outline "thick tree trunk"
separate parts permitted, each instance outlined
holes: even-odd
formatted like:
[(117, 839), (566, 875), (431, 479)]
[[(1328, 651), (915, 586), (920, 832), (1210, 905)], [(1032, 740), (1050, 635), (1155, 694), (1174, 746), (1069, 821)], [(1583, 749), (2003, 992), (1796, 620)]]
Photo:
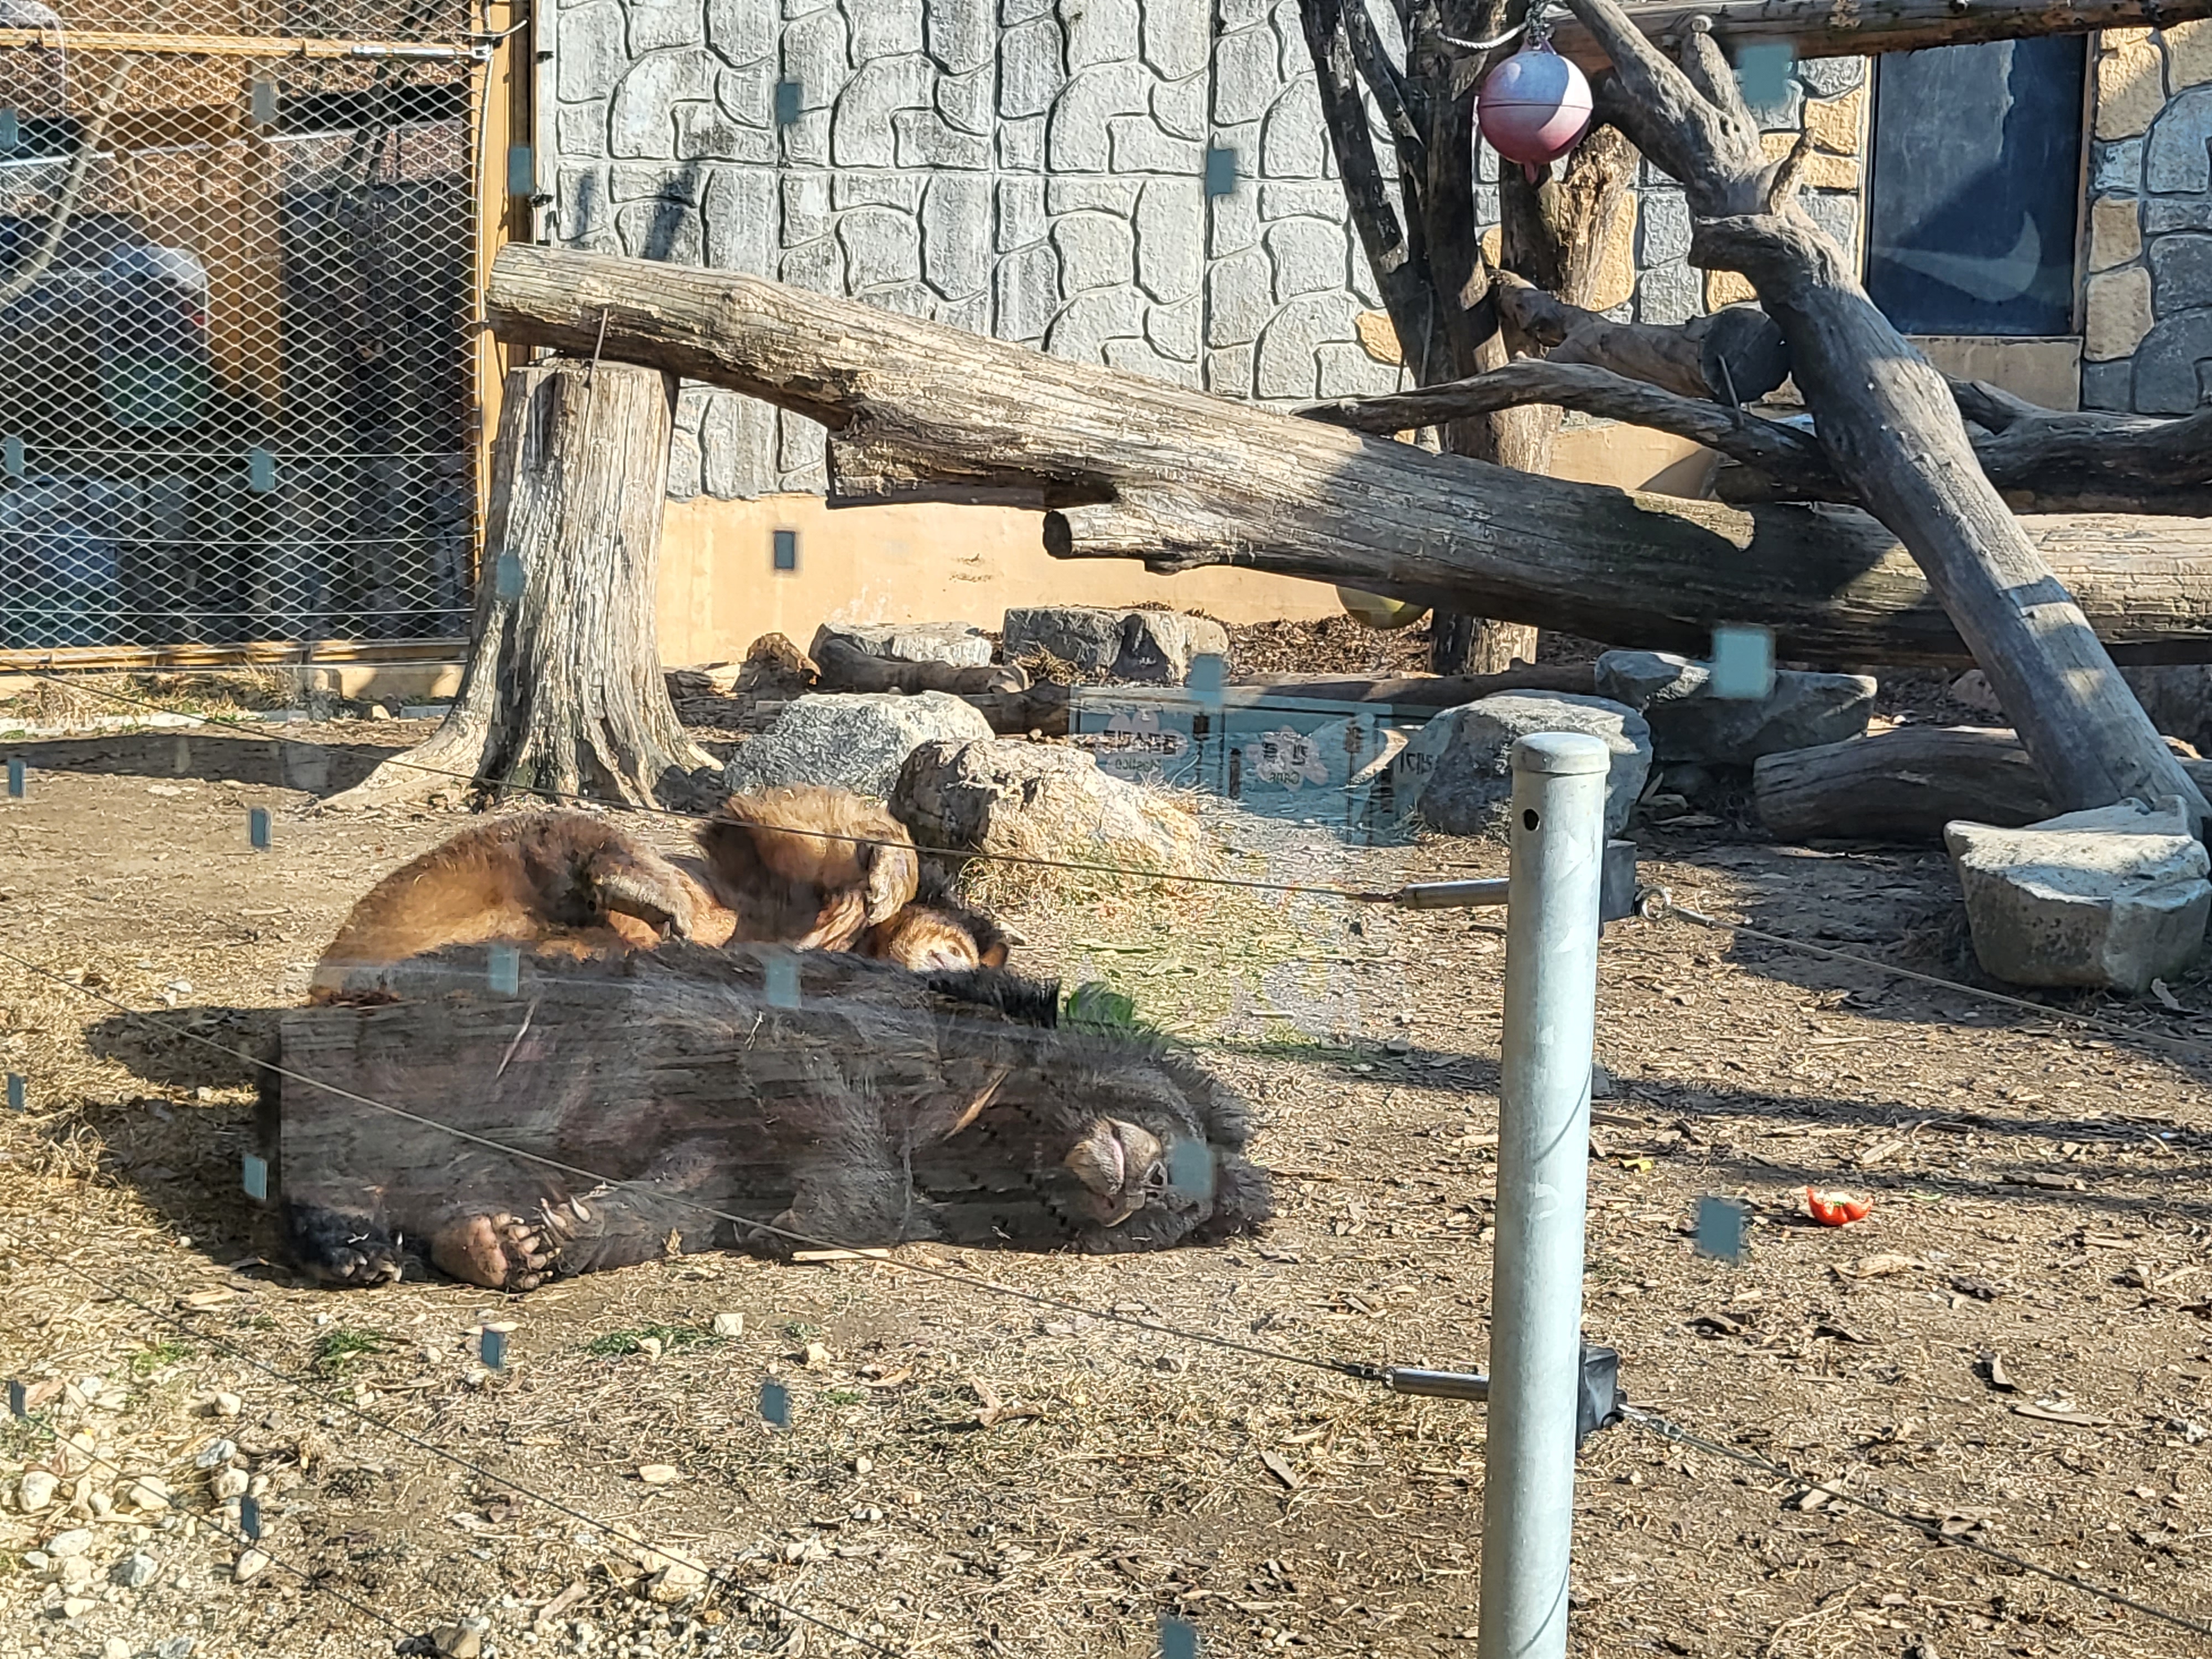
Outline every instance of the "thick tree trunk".
[[(1969, 653), (1897, 540), (1865, 515), (1847, 508), (1735, 507), (1568, 483), (1352, 434), (1109, 368), (1054, 360), (1018, 346), (743, 275), (517, 245), (498, 255), (486, 303), (505, 337), (591, 350), (605, 318), (606, 353), (763, 398), (821, 422), (870, 454), (905, 457), (916, 494), (939, 471), (955, 477), (941, 497), (1067, 509), (1045, 520), (1048, 549), (1060, 556), (1133, 557), (1164, 573), (1218, 562), (1270, 570), (1634, 645), (1702, 652), (1717, 622), (1768, 623), (1783, 657), (1844, 664), (1970, 662)], [(2212, 536), (2177, 520), (2069, 519), (2028, 522), (2032, 540), (2107, 638), (2135, 661), (2212, 660)]]
[(1948, 385), (1871, 304), (1844, 252), (1796, 204), (1796, 169), (1802, 150), (1779, 163), (1768, 160), (1729, 64), (1707, 27), (1692, 20), (1680, 36), (1681, 68), (1660, 56), (1614, 0), (1568, 0), (1615, 65), (1598, 88), (1601, 112), (1684, 185), (1692, 217), (1692, 263), (1744, 273), (1789, 343), (1793, 372), (1838, 474), (1909, 550), (1991, 681), (2063, 809), (2094, 807), (2126, 798), (2180, 797), (2195, 822), (2212, 811), (2148, 721), (2078, 607), (1980, 470)]
[[(1778, 838), (1788, 841), (1832, 839), (1923, 844), (1941, 843), (1943, 825), (1958, 818), (2012, 828), (2051, 817), (2058, 811), (2029, 757), (2010, 729), (1914, 726), (1839, 743), (1763, 757), (1753, 766), (1753, 797), (1761, 820)], [(2181, 763), (2201, 786), (2212, 781), (2212, 762)]]
[(457, 699), (436, 734), (330, 803), (342, 807), (423, 795), (461, 783), (495, 799), (511, 793), (638, 805), (690, 804), (696, 773), (720, 774), (714, 758), (691, 743), (671, 705), (657, 647), (654, 592), (673, 405), (673, 384), (659, 371), (624, 363), (563, 362), (514, 370), (508, 377), (492, 463), (489, 514), (467, 668)]

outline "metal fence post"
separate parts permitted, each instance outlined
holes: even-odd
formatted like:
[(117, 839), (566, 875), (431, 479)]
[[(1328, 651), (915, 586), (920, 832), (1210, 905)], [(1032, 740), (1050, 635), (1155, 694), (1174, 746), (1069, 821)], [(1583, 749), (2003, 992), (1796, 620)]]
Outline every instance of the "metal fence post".
[(1566, 1646), (1591, 1073), (1609, 750), (1601, 739), (1583, 733), (1545, 733), (1523, 738), (1514, 744), (1501, 1091), (1478, 1659), (1561, 1659)]

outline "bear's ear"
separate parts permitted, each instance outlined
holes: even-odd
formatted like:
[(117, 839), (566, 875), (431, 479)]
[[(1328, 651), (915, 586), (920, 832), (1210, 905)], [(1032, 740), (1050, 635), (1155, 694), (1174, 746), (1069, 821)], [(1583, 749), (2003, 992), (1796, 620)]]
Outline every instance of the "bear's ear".
[(1216, 1243), (1256, 1230), (1273, 1217), (1271, 1180), (1267, 1170), (1234, 1153), (1217, 1151), (1215, 1162), (1212, 1213), (1193, 1232), (1190, 1242), (1202, 1243)]

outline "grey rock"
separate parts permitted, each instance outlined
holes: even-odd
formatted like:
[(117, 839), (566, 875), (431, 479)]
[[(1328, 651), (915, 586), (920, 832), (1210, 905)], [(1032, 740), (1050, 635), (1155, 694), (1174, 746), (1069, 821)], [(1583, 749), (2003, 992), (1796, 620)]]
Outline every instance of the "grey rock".
[(1185, 82), (1160, 83), (1154, 88), (1152, 95), (1152, 114), (1164, 131), (1184, 139), (1202, 140), (1206, 135), (1206, 84), (1204, 76), (1196, 75)]
[(2155, 313), (2164, 318), (2190, 308), (2212, 306), (2212, 234), (2185, 233), (2155, 237), (2148, 245), (2147, 261), (2153, 278)]
[(2212, 198), (2153, 198), (2142, 204), (2142, 231), (2147, 237), (2179, 230), (2212, 230)]
[(1045, 240), (1050, 228), (1047, 215), (1045, 179), (1040, 176), (1000, 178), (996, 184), (998, 218), (995, 242), (999, 252), (1004, 252)]
[(2138, 412), (2174, 416), (2189, 413), (2212, 395), (2212, 308), (2184, 313), (2158, 323), (2139, 346), (2134, 358), (2133, 404)]
[(1207, 343), (1212, 346), (1247, 345), (1255, 342), (1273, 311), (1271, 265), (1263, 252), (1254, 249), (1218, 258), (1205, 274), (1208, 301)]
[(733, 791), (797, 784), (829, 784), (878, 798), (888, 797), (908, 757), (923, 744), (937, 741), (965, 742), (990, 738), (989, 722), (970, 704), (947, 693), (925, 692), (912, 694), (808, 694), (790, 702), (769, 729), (741, 747), (727, 766), (727, 783)]
[(1316, 350), (1318, 396), (1329, 398), (1384, 394), (1398, 390), (1401, 376), (1397, 368), (1376, 362), (1362, 346), (1348, 343), (1329, 342), (1319, 345)]
[(767, 276), (775, 268), (774, 225), (775, 178), (768, 170), (746, 167), (715, 168), (708, 184), (702, 211), (707, 228), (707, 263), (716, 268)]
[(1099, 211), (1126, 220), (1134, 216), (1143, 186), (1134, 180), (1109, 178), (1056, 176), (1047, 179), (1046, 212), (1054, 217), (1085, 211)]
[(866, 0), (862, 3), (848, 7), (853, 27), (853, 52), (856, 59), (861, 61), (922, 52), (924, 0)]
[(196, 1646), (195, 1638), (183, 1636), (168, 1638), (155, 1644), (153, 1650), (155, 1659), (188, 1659)]
[(1640, 711), (1649, 723), (1656, 758), (1662, 763), (1679, 762), (1744, 766), (1762, 756), (1844, 740), (1864, 734), (1878, 685), (1872, 677), (1778, 670), (1770, 695), (1758, 700), (1719, 699), (1710, 694), (1707, 666), (1670, 653), (1614, 650), (1599, 657), (1595, 685), (1598, 695)]
[(991, 138), (961, 131), (936, 109), (899, 111), (891, 117), (896, 163), (901, 167), (960, 169), (981, 172), (990, 167)]
[(1317, 219), (1341, 226), (1344, 219), (1344, 201), (1341, 186), (1331, 179), (1312, 182), (1263, 180), (1257, 193), (1260, 217), (1267, 222), (1301, 218)]
[(159, 1565), (150, 1554), (139, 1551), (123, 1558), (111, 1568), (109, 1577), (112, 1582), (125, 1589), (136, 1589), (143, 1588), (153, 1581), (159, 1572)]
[(1213, 46), (1214, 79), (1212, 119), (1218, 127), (1259, 121), (1265, 116), (1279, 85), (1278, 46), (1272, 32), (1264, 26), (1232, 30), (1225, 26)]
[(933, 94), (934, 107), (945, 124), (956, 131), (988, 139), (995, 117), (995, 82), (987, 70), (960, 76), (941, 75), (935, 81)]
[(988, 179), (946, 172), (930, 179), (921, 216), (923, 275), (938, 292), (951, 298), (987, 289), (991, 269), (991, 184)]
[(1173, 79), (1201, 76), (1206, 66), (1210, 21), (1206, 7), (1159, 3), (1156, 1), (1142, 9), (1142, 52), (1146, 62), (1162, 76)]
[(606, 111), (603, 102), (561, 105), (556, 114), (556, 141), (557, 154), (565, 158), (589, 161), (603, 158), (607, 151)]
[(1071, 295), (1091, 289), (1123, 287), (1133, 281), (1135, 259), (1135, 231), (1127, 222), (1102, 213), (1079, 213), (1062, 217), (1054, 225), (1051, 240), (1059, 254), (1063, 289)]
[(1137, 279), (1153, 300), (1165, 302), (1179, 301), (1197, 295), (1202, 277), (1206, 214), (1201, 186), (1197, 179), (1161, 179), (1147, 183), (1138, 203), (1135, 217)]
[(628, 49), (634, 58), (658, 50), (699, 46), (704, 42), (706, 15), (700, 0), (628, 0)]
[(887, 168), (896, 162), (892, 112), (929, 106), (933, 70), (927, 58), (918, 55), (877, 59), (866, 64), (850, 77), (836, 98), (833, 126), (833, 158), (838, 168)]
[(832, 185), (836, 208), (840, 211), (864, 206), (890, 207), (908, 214), (918, 212), (927, 181), (923, 176), (897, 173), (846, 173), (835, 177)]
[(1796, 76), (1812, 96), (1825, 98), (1837, 96), (1859, 84), (1865, 76), (1865, 60), (1848, 58), (1825, 58), (1802, 60), (1796, 67)]
[(616, 228), (623, 252), (629, 256), (684, 265), (698, 265), (702, 260), (704, 237), (703, 220), (696, 209), (678, 202), (661, 200), (621, 208), (616, 216)]
[(1209, 349), (1205, 355), (1203, 387), (1216, 395), (1244, 398), (1253, 396), (1254, 372), (1254, 350), (1249, 344)]
[(2130, 358), (2105, 362), (2082, 364), (2081, 403), (2086, 410), (2126, 411), (2132, 409), (2133, 360)]
[(1145, 328), (1146, 340), (1158, 353), (1173, 362), (1196, 364), (1200, 360), (1202, 310), (1196, 297), (1176, 305), (1149, 307), (1146, 313)]
[(1348, 342), (1353, 338), (1352, 312), (1356, 302), (1340, 290), (1337, 293), (1307, 295), (1282, 307), (1261, 333), (1255, 356), (1255, 392), (1260, 398), (1281, 401), (1307, 399), (1321, 395), (1319, 348), (1327, 342)]
[(1163, 173), (1196, 176), (1203, 167), (1204, 145), (1163, 130), (1148, 112), (1107, 118), (1109, 144), (1109, 164), (1118, 174)]
[(1044, 165), (1047, 119), (1042, 116), (1019, 118), (1007, 118), (1000, 119), (996, 132), (997, 164), (1003, 169), (1033, 174), (1042, 173)]
[(710, 56), (688, 49), (651, 53), (635, 60), (615, 88), (610, 114), (610, 152), (617, 158), (672, 158), (675, 153), (672, 106), (679, 101), (708, 100), (712, 97), (714, 61)]
[(1679, 191), (1653, 191), (1641, 197), (1638, 205), (1638, 262), (1647, 267), (1684, 259), (1689, 250), (1691, 240), (1691, 219), (1685, 196)]
[(1263, 240), (1273, 269), (1273, 297), (1280, 303), (1310, 293), (1337, 293), (1346, 286), (1347, 252), (1346, 233), (1340, 223), (1302, 217), (1268, 225)]
[(2204, 194), (2212, 189), (2212, 85), (2188, 90), (2172, 99), (2160, 112), (2144, 139), (2142, 188), (2150, 194)]
[(778, 259), (778, 279), (784, 283), (816, 292), (841, 295), (845, 292), (843, 257), (841, 245), (833, 235), (800, 244), (787, 246)]
[(1808, 216), (1844, 249), (1856, 246), (1859, 204), (1856, 193), (1838, 191), (1806, 191), (1801, 196), (1801, 204)]
[(2132, 802), (2062, 816), (2014, 830), (1959, 821), (1946, 826), (1946, 841), (1961, 881), (1976, 957), (1984, 969), (2000, 979), (2022, 985), (2101, 987), (2132, 994), (2146, 991), (2153, 980), (2178, 975), (2200, 951), (2212, 908), (2212, 863), (2178, 799), (2169, 799), (2154, 809)]
[(564, 9), (560, 19), (562, 48), (556, 57), (555, 81), (557, 99), (565, 103), (605, 99), (611, 94), (629, 65), (625, 43), (625, 21), (622, 8), (610, 0), (594, 0), (589, 3)]
[(1309, 76), (1291, 85), (1278, 97), (1263, 122), (1259, 167), (1262, 176), (1277, 179), (1318, 179), (1325, 175), (1328, 167), (1327, 129), (1313, 80)]
[(2096, 194), (2136, 195), (2142, 189), (2143, 141), (2141, 137), (2111, 143), (2100, 142), (2093, 145), (2092, 185)]
[(1227, 632), (1216, 622), (1174, 611), (1144, 610), (1121, 611), (1091, 607), (1034, 607), (1007, 610), (1002, 630), (1002, 656), (1009, 664), (1039, 648), (1086, 674), (1164, 684), (1186, 684), (1193, 658), (1201, 654), (1227, 655)]
[(778, 21), (772, 10), (757, 0), (706, 0), (707, 38), (711, 47), (726, 63), (744, 64), (765, 61), (775, 51)]
[(959, 666), (986, 666), (992, 661), (993, 644), (988, 635), (970, 623), (955, 622), (865, 625), (825, 623), (817, 627), (809, 653), (818, 659), (827, 643), (836, 640), (867, 656), (898, 662), (939, 662)]
[(1047, 332), (1043, 344), (1046, 352), (1071, 361), (1095, 362), (1109, 362), (1107, 346), (1113, 340), (1140, 343), (1146, 307), (1141, 293), (1133, 287), (1098, 289), (1074, 297), (1058, 313)]
[(2123, 667), (2120, 672), (2157, 731), (2166, 736), (2180, 738), (2203, 752), (2212, 750), (2212, 665), (2189, 665)]
[(913, 282), (921, 276), (921, 228), (915, 218), (891, 208), (869, 208), (842, 214), (837, 223), (837, 238), (845, 252), (846, 279), (852, 291), (861, 292), (880, 286)]
[[(934, 742), (918, 747), (905, 762), (890, 797), (890, 809), (925, 848), (1108, 864), (1137, 870), (1188, 875), (1205, 873), (1215, 863), (1216, 849), (1193, 814), (1168, 794), (1103, 774), (1091, 754), (1065, 745), (988, 739), (965, 743)], [(1095, 884), (1103, 878), (1092, 873), (1075, 878)]]
[(1034, 343), (1042, 339), (1059, 307), (1059, 259), (1051, 245), (1042, 243), (1017, 250), (1002, 257), (993, 278), (1000, 337), (1021, 343)]
[(704, 491), (704, 456), (696, 435), (678, 428), (671, 433), (668, 472), (665, 490), (668, 499), (681, 501), (694, 499)]
[[(674, 107), (677, 156), (684, 161), (705, 160), (743, 163), (763, 170), (775, 160), (775, 137), (764, 129), (734, 122), (716, 106), (686, 102)], [(763, 185), (769, 182), (770, 176), (764, 170), (757, 175)]]
[(1200, 390), (1199, 368), (1195, 362), (1161, 356), (1146, 339), (1115, 338), (1103, 342), (1103, 351), (1105, 363), (1115, 368)]
[(1392, 768), (1394, 803), (1401, 819), (1417, 810), (1429, 826), (1449, 835), (1491, 835), (1501, 830), (1511, 795), (1510, 750), (1518, 738), (1542, 732), (1584, 732), (1605, 740), (1611, 755), (1607, 792), (1606, 826), (1608, 836), (1619, 835), (1643, 791), (1653, 758), (1650, 729), (1643, 716), (1622, 704), (1599, 697), (1516, 692), (1501, 694), (1435, 715), (1414, 734)]
[(832, 227), (830, 182), (827, 176), (817, 173), (787, 175), (780, 180), (782, 205), (781, 241), (787, 247), (811, 242), (828, 235)]
[(1083, 70), (1072, 77), (1050, 111), (1046, 161), (1054, 172), (1103, 173), (1113, 170), (1109, 121), (1114, 116), (1147, 114), (1151, 77), (1139, 64), (1109, 63)]
[(992, 0), (932, 0), (923, 9), (928, 50), (932, 56), (955, 75), (988, 70), (999, 37)]
[(1097, 65), (1134, 63), (1140, 52), (1141, 9), (1138, 0), (1085, 0), (1080, 6), (1063, 6), (1059, 12), (1066, 29), (1067, 58), (1070, 68), (1078, 72)]
[(1638, 321), (1675, 327), (1705, 310), (1701, 275), (1685, 261), (1676, 260), (1649, 267), (1639, 274), (1636, 296)]
[(1062, 33), (1054, 21), (1040, 19), (1007, 29), (999, 45), (999, 113), (1005, 118), (1037, 117), (1048, 113), (1068, 81)]
[(700, 441), (703, 456), (703, 480), (707, 492), (720, 499), (751, 499), (772, 492), (775, 483), (774, 457), (775, 410), (772, 405), (732, 392), (716, 392), (702, 422)]

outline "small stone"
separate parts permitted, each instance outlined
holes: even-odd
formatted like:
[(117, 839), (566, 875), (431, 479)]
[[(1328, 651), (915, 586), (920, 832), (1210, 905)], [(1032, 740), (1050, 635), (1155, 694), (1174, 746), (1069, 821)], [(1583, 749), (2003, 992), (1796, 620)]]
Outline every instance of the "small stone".
[(89, 1598), (71, 1596), (65, 1598), (62, 1604), (62, 1612), (64, 1619), (74, 1620), (91, 1610), (98, 1604)]
[(43, 1470), (30, 1470), (21, 1477), (17, 1495), (20, 1506), (27, 1514), (42, 1510), (52, 1502), (59, 1483), (54, 1474)]
[(1614, 1097), (1618, 1092), (1617, 1085), (1611, 1073), (1601, 1065), (1593, 1064), (1591, 1077), (1591, 1095), (1594, 1099), (1607, 1099)]
[(218, 1392), (210, 1401), (212, 1414), (221, 1418), (228, 1419), (236, 1418), (241, 1413), (243, 1403), (241, 1397), (234, 1393)]
[(102, 1659), (131, 1659), (131, 1650), (130, 1644), (121, 1637), (111, 1636), (105, 1640), (101, 1650)]
[(156, 1644), (154, 1650), (155, 1659), (188, 1659), (196, 1646), (195, 1639), (189, 1637), (179, 1636), (167, 1638)]
[(82, 1555), (89, 1549), (94, 1540), (94, 1534), (88, 1528), (73, 1528), (57, 1534), (45, 1545), (46, 1553), (57, 1559), (65, 1559)]
[(637, 1345), (639, 1351), (650, 1359), (659, 1359), (664, 1352), (664, 1345), (661, 1338), (648, 1335), (638, 1339)]
[(91, 1583), (97, 1575), (97, 1571), (93, 1562), (88, 1556), (77, 1555), (61, 1559), (57, 1565), (57, 1582), (66, 1589), (76, 1589)]
[(822, 1370), (827, 1368), (831, 1358), (830, 1351), (824, 1344), (816, 1341), (807, 1343), (804, 1352), (804, 1364), (808, 1370)]
[(194, 1457), (194, 1466), (200, 1470), (211, 1470), (225, 1465), (236, 1457), (238, 1449), (234, 1443), (226, 1438), (218, 1438), (210, 1442)]
[(713, 1316), (711, 1329), (714, 1335), (721, 1338), (734, 1338), (743, 1334), (744, 1328), (744, 1316), (742, 1312), (721, 1312)]
[(382, 703), (374, 703), (369, 707), (368, 718), (374, 721), (388, 721), (393, 718), (389, 709)]
[(687, 1562), (673, 1561), (652, 1578), (647, 1588), (648, 1599), (661, 1605), (674, 1605), (698, 1594), (707, 1587), (708, 1575), (702, 1567)]
[(874, 1466), (872, 1459), (865, 1455), (856, 1455), (854, 1461), (854, 1468), (856, 1474), (865, 1475), (870, 1473)]
[(234, 1568), (234, 1579), (241, 1583), (250, 1582), (267, 1569), (270, 1563), (270, 1557), (258, 1547), (249, 1547), (240, 1553)]
[(674, 1466), (663, 1463), (647, 1463), (638, 1468), (638, 1477), (645, 1485), (657, 1486), (672, 1485), (681, 1478), (680, 1471)]
[(126, 1556), (114, 1565), (109, 1574), (111, 1581), (123, 1588), (133, 1589), (142, 1589), (153, 1581), (159, 1571), (158, 1564), (152, 1556), (142, 1551)]
[(482, 1632), (470, 1624), (463, 1623), (436, 1627), (430, 1633), (430, 1640), (435, 1652), (445, 1659), (477, 1659), (483, 1650)]
[(250, 1478), (245, 1470), (234, 1468), (228, 1468), (218, 1472), (210, 1483), (210, 1494), (218, 1502), (228, 1502), (245, 1495), (250, 1486)]
[(127, 1481), (123, 1490), (124, 1501), (139, 1510), (151, 1511), (164, 1510), (170, 1506), (173, 1492), (167, 1481), (157, 1476), (143, 1475)]
[(2014, 830), (1962, 821), (1946, 825), (1945, 839), (1961, 880), (1975, 955), (1985, 971), (2016, 985), (2095, 986), (2140, 995), (2156, 979), (2173, 979), (2200, 951), (2212, 909), (2212, 865), (2179, 800), (2170, 798), (2154, 811), (2132, 803), (2067, 814)]

